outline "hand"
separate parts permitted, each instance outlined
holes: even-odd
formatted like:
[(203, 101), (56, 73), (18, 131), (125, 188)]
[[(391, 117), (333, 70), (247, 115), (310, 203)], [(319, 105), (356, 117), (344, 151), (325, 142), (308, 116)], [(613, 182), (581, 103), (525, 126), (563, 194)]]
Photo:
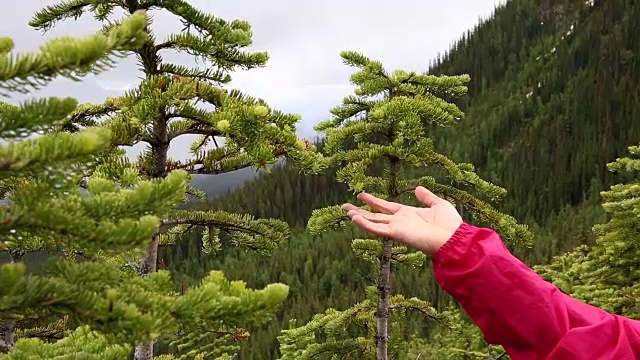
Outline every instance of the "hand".
[(443, 244), (447, 242), (463, 222), (461, 217), (453, 205), (447, 201), (438, 197), (424, 187), (417, 187), (415, 191), (416, 198), (427, 207), (424, 208), (409, 206), (387, 201), (366, 193), (359, 193), (358, 198), (373, 209), (380, 212), (373, 213), (348, 203), (343, 205), (343, 209), (347, 212), (352, 221), (362, 229), (376, 236), (391, 238), (416, 249), (431, 254), (438, 250)]

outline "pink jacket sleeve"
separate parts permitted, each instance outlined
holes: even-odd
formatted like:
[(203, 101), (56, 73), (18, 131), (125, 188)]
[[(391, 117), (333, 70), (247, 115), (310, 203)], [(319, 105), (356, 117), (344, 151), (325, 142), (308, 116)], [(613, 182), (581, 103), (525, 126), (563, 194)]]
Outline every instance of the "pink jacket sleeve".
[(456, 299), (479, 327), (488, 343), (502, 345), (513, 360), (612, 360), (640, 359), (640, 322), (611, 314), (567, 296), (552, 284), (547, 282), (510, 253), (496, 232), (463, 223), (456, 232), (433, 256), (435, 277), (442, 288)]

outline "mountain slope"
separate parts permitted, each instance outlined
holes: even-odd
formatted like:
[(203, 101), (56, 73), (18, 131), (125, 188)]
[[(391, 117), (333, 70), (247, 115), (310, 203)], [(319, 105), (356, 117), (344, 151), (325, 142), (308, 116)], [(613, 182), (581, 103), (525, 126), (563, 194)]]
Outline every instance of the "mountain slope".
[(624, 153), (627, 147), (640, 139), (640, 64), (640, 37), (637, 30), (640, 22), (640, 5), (631, 0), (612, 0), (593, 5), (588, 2), (571, 0), (556, 1), (548, 21), (542, 21), (539, 7), (534, 0), (513, 0), (500, 10), (491, 21), (481, 25), (473, 34), (462, 39), (452, 51), (434, 64), (431, 73), (470, 73), (473, 79), (466, 108), (467, 118), (448, 134), (440, 134), (449, 141), (440, 145), (448, 146), (456, 158), (474, 163), (479, 169), (479, 173), (508, 188), (510, 195), (506, 210), (519, 217), (530, 217), (543, 224), (548, 214), (567, 204), (574, 205), (582, 201), (592, 184), (608, 186), (610, 177), (604, 165)]
[[(535, 0), (512, 0), (454, 45), (452, 49), (432, 64), (431, 73), (455, 74), (468, 73), (472, 76), (469, 95), (459, 103), (468, 115), (452, 130), (432, 129), (439, 150), (459, 161), (474, 162), (480, 175), (507, 188), (509, 195), (502, 209), (533, 225), (537, 243), (529, 253), (521, 254), (529, 264), (542, 263), (578, 244), (592, 242), (591, 226), (605, 219), (599, 203), (598, 192), (611, 182), (604, 165), (626, 151), (626, 147), (640, 140), (640, 122), (634, 120), (640, 115), (640, 32), (640, 6), (632, 0), (611, 0), (590, 4), (580, 0), (559, 0), (545, 7)], [(329, 306), (341, 307), (365, 295), (354, 291), (362, 286), (365, 268), (352, 258), (345, 237), (330, 235), (315, 238), (299, 234), (312, 209), (344, 201), (354, 196), (334, 180), (332, 172), (316, 176), (302, 176), (294, 169), (284, 166), (214, 200), (206, 206), (284, 219), (294, 227), (294, 238), (271, 258), (262, 258), (233, 250), (223, 250), (214, 257), (197, 254), (193, 242), (167, 255), (169, 265), (187, 278), (213, 267), (222, 269), (231, 277), (247, 279), (252, 287), (268, 281), (283, 281), (292, 285), (292, 296), (277, 320), (266, 328), (254, 331), (250, 343), (242, 352), (240, 359), (269, 359), (277, 357), (275, 336), (292, 316), (304, 321), (320, 309)], [(420, 275), (401, 278), (396, 287), (398, 291), (415, 291), (416, 295), (430, 297), (439, 306), (445, 306), (448, 298), (436, 289), (428, 263)], [(429, 326), (417, 324), (425, 338), (429, 335)]]

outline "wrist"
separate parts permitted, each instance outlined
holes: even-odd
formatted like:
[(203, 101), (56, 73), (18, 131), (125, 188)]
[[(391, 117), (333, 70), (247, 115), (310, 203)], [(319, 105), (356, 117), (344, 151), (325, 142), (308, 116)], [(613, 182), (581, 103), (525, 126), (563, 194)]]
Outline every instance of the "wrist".
[(433, 243), (431, 254), (435, 254), (438, 251), (455, 236), (464, 222), (461, 220), (457, 222), (446, 228), (442, 228), (442, 235), (437, 237), (438, 240)]

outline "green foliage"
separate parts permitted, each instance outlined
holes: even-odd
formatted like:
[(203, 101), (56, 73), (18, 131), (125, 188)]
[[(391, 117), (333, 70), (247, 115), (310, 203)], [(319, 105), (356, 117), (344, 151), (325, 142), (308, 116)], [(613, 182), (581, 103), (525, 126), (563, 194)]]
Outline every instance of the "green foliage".
[[(281, 284), (272, 284), (261, 290), (247, 289), (242, 281), (228, 282), (220, 272), (212, 272), (195, 288), (180, 296), (173, 291), (169, 273), (163, 270), (141, 278), (134, 274), (124, 275), (118, 266), (101, 263), (88, 263), (78, 264), (60, 260), (52, 262), (46, 277), (24, 276), (15, 265), (3, 265), (0, 269), (0, 279), (14, 285), (3, 289), (0, 294), (2, 299), (1, 308), (6, 311), (14, 309), (38, 311), (50, 310), (54, 313), (68, 313), (67, 326), (85, 324), (65, 338), (51, 345), (38, 339), (19, 340), (16, 344), (17, 353), (10, 352), (7, 359), (17, 359), (26, 354), (50, 359), (53, 353), (80, 356), (88, 349), (98, 347), (96, 354), (109, 357), (112, 352), (117, 350), (119, 355), (129, 345), (141, 339), (154, 339), (167, 332), (186, 333), (173, 342), (183, 355), (177, 358), (186, 359), (198, 355), (216, 358), (237, 350), (237, 346), (229, 344), (234, 337), (245, 332), (240, 326), (269, 320), (288, 294), (288, 287)], [(94, 336), (96, 341), (88, 346), (74, 339), (81, 335), (90, 338)], [(120, 344), (124, 346), (111, 349), (107, 344)], [(82, 330), (91, 328), (96, 331), (87, 334)], [(217, 329), (211, 330), (211, 323), (218, 324)]]
[[(377, 311), (378, 303), (378, 294), (375, 287), (368, 288), (369, 298), (343, 311), (339, 311), (331, 308), (326, 310), (324, 314), (314, 315), (309, 324), (295, 328), (296, 320), (290, 322), (291, 329), (283, 331), (285, 335), (281, 350), (283, 360), (304, 359), (333, 359), (376, 358), (376, 323), (373, 314)], [(389, 305), (394, 311), (394, 320), (390, 328), (389, 352), (393, 354), (403, 353), (407, 348), (403, 334), (408, 320), (415, 313), (421, 314), (435, 320), (448, 323), (450, 319), (437, 311), (427, 302), (416, 298), (406, 298), (401, 295), (395, 295), (389, 298)], [(345, 337), (345, 332), (350, 333), (354, 331), (354, 327), (360, 327), (367, 330), (362, 335), (354, 338)], [(323, 334), (319, 340), (318, 333)]]
[[(106, 129), (91, 127), (74, 134), (58, 133), (53, 130), (77, 107), (74, 99), (51, 98), (14, 105), (3, 102), (0, 107), (0, 137), (8, 141), (0, 146), (0, 190), (6, 202), (0, 209), (0, 250), (10, 253), (12, 263), (0, 266), (1, 289), (0, 310), (4, 331), (0, 352), (5, 353), (14, 348), (15, 322), (52, 309), (62, 315), (76, 315), (77, 305), (96, 306), (97, 293), (82, 293), (52, 274), (65, 265), (49, 267), (50, 274), (42, 276), (24, 276), (25, 268), (21, 261), (26, 252), (44, 250), (62, 250), (68, 253), (105, 251), (116, 252), (131, 249), (147, 241), (155, 233), (160, 222), (154, 211), (175, 207), (182, 198), (186, 183), (186, 172), (176, 172), (168, 179), (139, 182), (133, 189), (120, 189), (110, 180), (99, 178), (85, 178), (85, 170), (93, 159), (108, 148), (112, 133)], [(93, 66), (108, 63), (108, 56), (140, 42), (146, 20), (144, 14), (134, 14), (105, 35), (93, 35), (79, 40), (68, 38), (51, 40), (36, 55), (10, 54), (12, 43), (6, 39), (0, 76), (3, 89), (18, 91), (43, 85), (60, 75), (80, 74)], [(15, 344), (15, 352), (9, 352), (8, 358), (32, 358), (51, 351), (72, 354), (71, 348), (79, 343), (73, 337), (53, 346), (28, 337), (24, 332), (18, 332), (20, 338)], [(123, 350), (100, 345), (102, 335), (95, 334), (96, 342), (87, 347), (102, 350), (110, 356)], [(75, 273), (92, 275), (92, 264), (78, 263)], [(102, 325), (112, 325), (119, 321), (106, 315)], [(75, 336), (93, 337), (89, 332), (78, 331)]]
[[(436, 146), (453, 159), (464, 159), (475, 164), (478, 174), (510, 190), (503, 210), (527, 218), (537, 235), (533, 251), (520, 254), (530, 264), (545, 263), (552, 256), (593, 240), (591, 224), (605, 221), (602, 209), (592, 205), (588, 195), (610, 186), (613, 177), (603, 171), (605, 163), (622, 154), (626, 145), (637, 140), (638, 92), (638, 40), (637, 23), (639, 7), (631, 0), (610, 0), (592, 8), (575, 1), (556, 0), (554, 10), (558, 16), (542, 20), (535, 0), (508, 1), (491, 17), (474, 28), (433, 64), (430, 74), (472, 73), (468, 94), (457, 101), (469, 120), (447, 128), (429, 127)], [(191, 241), (170, 250), (169, 267), (179, 273), (173, 281), (194, 284), (212, 268), (222, 268), (229, 277), (247, 279), (251, 286), (262, 287), (277, 280), (291, 285), (291, 293), (276, 319), (263, 328), (254, 330), (247, 346), (239, 352), (239, 358), (277, 358), (277, 351), (273, 340), (290, 316), (307, 322), (315, 312), (323, 312), (327, 306), (341, 309), (363, 300), (362, 281), (372, 280), (365, 263), (358, 259), (344, 258), (346, 240), (363, 236), (356, 232), (342, 233), (326, 232), (320, 237), (312, 237), (293, 228), (294, 237), (286, 249), (267, 258), (229, 247), (224, 240), (217, 254), (208, 255), (193, 247), (201, 244), (201, 229), (193, 229), (196, 234), (186, 233), (183, 237)], [(311, 209), (348, 201), (350, 197), (344, 186), (331, 179), (333, 172), (311, 177), (299, 175), (297, 169), (288, 166), (268, 174), (222, 198), (196, 206), (207, 211), (211, 208), (232, 213), (249, 213), (258, 218), (273, 217), (295, 225), (306, 222)], [(440, 299), (439, 304), (445, 306), (446, 294), (438, 293), (428, 267), (418, 272), (400, 268), (393, 274), (396, 292), (424, 298)], [(428, 343), (421, 347), (421, 360), (430, 351), (443, 351), (449, 347), (485, 352), (484, 344), (469, 340), (468, 345), (437, 346), (424, 326), (420, 326), (418, 334)], [(110, 174), (126, 184), (121, 173), (111, 161), (97, 159), (103, 175)], [(33, 268), (39, 265), (41, 258), (32, 253)], [(574, 275), (568, 270), (565, 274), (570, 285)], [(62, 118), (49, 109), (42, 114)], [(220, 184), (215, 177), (210, 187), (215, 188)], [(78, 125), (69, 124), (66, 128), (82, 127), (82, 122)], [(580, 259), (585, 255), (578, 251), (575, 256)]]
[(19, 341), (8, 355), (1, 358), (8, 360), (42, 360), (55, 358), (58, 359), (76, 359), (80, 357), (84, 359), (93, 360), (103, 359), (108, 360), (115, 360), (127, 357), (130, 352), (129, 346), (109, 343), (104, 335), (90, 330), (89, 326), (84, 326), (77, 329), (67, 337), (54, 343), (50, 343), (44, 342), (39, 339), (27, 339)]
[(416, 338), (411, 341), (407, 353), (403, 358), (410, 359), (437, 359), (460, 360), (476, 360), (501, 359), (506, 360), (510, 359), (499, 346), (488, 346), (484, 340), (480, 329), (469, 320), (463, 318), (459, 310), (453, 308), (445, 311), (451, 319), (451, 326), (447, 327), (439, 327), (428, 339)]
[[(500, 213), (483, 200), (471, 194), (467, 189), (475, 188), (476, 192), (492, 200), (505, 195), (505, 190), (478, 177), (469, 163), (457, 164), (434, 150), (434, 140), (428, 137), (425, 127), (429, 124), (447, 126), (464, 116), (456, 106), (443, 100), (444, 96), (454, 98), (465, 94), (468, 76), (436, 76), (398, 70), (391, 73), (387, 72), (380, 63), (353, 52), (342, 52), (344, 63), (360, 69), (351, 76), (351, 82), (356, 85), (355, 96), (345, 97), (342, 105), (332, 109), (333, 119), (322, 122), (315, 128), (326, 133), (325, 149), (334, 165), (338, 165), (337, 178), (355, 192), (366, 191), (375, 195), (394, 200), (421, 185), (472, 211), (480, 221), (489, 222), (514, 242), (527, 243), (533, 238), (530, 232), (511, 217)], [(390, 294), (390, 267), (400, 265), (421, 266), (425, 258), (424, 254), (410, 251), (405, 246), (394, 246), (390, 239), (354, 239), (351, 246), (356, 254), (374, 264), (376, 277), (375, 287), (368, 290), (368, 299), (344, 311), (330, 309), (324, 314), (316, 316), (306, 325), (285, 330), (280, 337), (282, 359), (305, 358), (376, 358), (380, 359), (395, 358), (406, 351), (407, 342), (401, 337), (408, 313), (416, 312), (445, 323), (451, 319), (440, 313), (426, 301)], [(330, 206), (314, 211), (308, 225), (309, 230), (314, 234), (345, 225), (348, 218), (340, 206)], [(424, 169), (434, 167), (442, 169), (453, 185), (442, 184), (436, 180), (437, 172), (417, 177), (411, 168)], [(356, 145), (349, 148), (343, 148), (347, 139), (355, 141)], [(382, 173), (373, 165), (383, 163)]]
[[(85, 168), (95, 157), (108, 148), (112, 134), (108, 129), (89, 127), (76, 134), (52, 132), (77, 106), (76, 100), (71, 98), (50, 98), (29, 101), (19, 105), (4, 103), (0, 105), (1, 136), (9, 142), (0, 146), (0, 193), (9, 203), (0, 209), (0, 232), (5, 234), (0, 249), (21, 253), (64, 245), (78, 249), (100, 242), (115, 251), (141, 244), (155, 232), (159, 219), (151, 215), (140, 216), (164, 208), (181, 200), (175, 193), (185, 186), (186, 174), (177, 174), (163, 182), (142, 182), (133, 190), (118, 189), (107, 179), (94, 178), (84, 182)], [(144, 28), (145, 16), (141, 13), (128, 18), (118, 27), (104, 35), (92, 35), (82, 39), (64, 38), (51, 40), (36, 54), (11, 54), (12, 42), (7, 40), (2, 59), (4, 66), (0, 76), (3, 89), (17, 90), (44, 85), (56, 76), (67, 76), (101, 64), (108, 64), (109, 54), (122, 51), (139, 42)], [(89, 194), (77, 187), (80, 182)]]
[[(11, 92), (17, 92), (26, 93), (41, 88), (57, 77), (62, 76), (75, 80), (80, 80), (82, 76), (89, 74), (98, 74), (114, 66), (116, 59), (123, 56), (129, 50), (138, 48), (144, 41), (146, 37), (144, 30), (146, 23), (143, 10), (134, 16), (128, 17), (117, 26), (112, 27), (103, 34), (96, 34), (82, 38), (62, 37), (50, 40), (40, 47), (40, 52), (33, 54), (11, 54), (14, 45), (12, 39), (5, 37), (0, 40), (0, 89)], [(42, 124), (49, 124), (48, 119), (62, 120), (54, 117), (63, 109), (51, 104), (49, 108), (34, 103), (32, 111), (39, 111), (43, 114), (48, 110), (60, 109), (43, 118), (27, 117), (35, 113), (27, 113), (25, 117), (9, 116), (6, 121), (8, 126), (15, 130), (24, 130), (19, 124), (34, 126)], [(74, 99), (63, 99), (67, 105), (73, 103)], [(59, 99), (52, 99), (49, 101), (62, 101)]]
[(160, 244), (167, 243), (174, 236), (180, 235), (194, 226), (200, 226), (204, 227), (202, 234), (202, 244), (204, 253), (210, 253), (219, 250), (222, 245), (220, 235), (223, 230), (227, 236), (228, 241), (234, 245), (257, 251), (263, 254), (271, 253), (281, 243), (282, 239), (287, 239), (290, 235), (288, 225), (282, 221), (271, 219), (256, 219), (249, 215), (240, 215), (219, 211), (212, 211), (181, 210), (171, 214), (162, 224), (174, 226), (167, 232), (158, 236)]
[[(69, 242), (80, 247), (103, 241), (117, 251), (119, 246), (128, 248), (139, 244), (154, 233), (159, 221), (155, 216), (142, 216), (156, 209), (162, 209), (182, 199), (174, 194), (185, 186), (186, 174), (177, 173), (165, 181), (147, 181), (130, 190), (118, 189), (105, 179), (94, 178), (83, 182), (83, 171), (91, 160), (107, 148), (112, 134), (106, 129), (92, 127), (75, 134), (49, 132), (76, 108), (76, 100), (69, 98), (52, 98), (31, 101), (18, 105), (1, 103), (0, 114), (2, 125), (0, 136), (8, 141), (0, 146), (0, 192), (7, 202), (0, 210), (0, 230), (3, 234), (2, 249), (21, 252), (51, 247), (53, 239), (58, 243)], [(37, 55), (12, 55), (5, 49), (6, 66), (1, 73), (3, 88), (12, 89), (50, 81), (54, 75), (62, 75), (106, 58), (110, 52), (118, 51), (140, 37), (144, 27), (144, 15), (138, 14), (130, 17), (107, 35), (94, 35), (80, 41), (66, 38), (51, 40)], [(81, 45), (92, 39), (102, 45), (83, 49)], [(26, 59), (38, 59), (42, 66), (24, 66)], [(81, 181), (88, 193), (76, 187)], [(102, 57), (97, 56), (96, 51), (102, 51)], [(20, 79), (32, 82), (20, 83)], [(43, 134), (32, 138), (26, 137)]]
[(640, 210), (640, 199), (639, 195), (640, 183), (638, 176), (640, 168), (640, 146), (629, 147), (630, 156), (617, 159), (608, 165), (610, 171), (631, 176), (631, 181), (614, 185), (608, 190), (601, 193), (603, 201), (602, 206), (608, 215), (608, 221), (594, 226), (593, 230), (597, 235), (596, 244), (592, 247), (581, 246), (566, 254), (556, 257), (552, 264), (536, 268), (544, 277), (555, 282), (560, 288), (578, 298), (614, 313), (633, 318), (640, 318), (640, 310), (636, 300), (640, 292), (638, 281), (640, 274), (637, 269), (639, 265), (637, 254), (639, 249), (637, 240), (640, 236), (640, 223), (637, 215)]
[[(159, 2), (131, 1), (117, 3), (101, 0), (97, 1), (64, 1), (51, 5), (36, 13), (30, 24), (37, 29), (49, 30), (56, 22), (90, 12), (107, 30), (122, 21), (111, 19), (118, 9), (130, 13), (140, 10), (164, 10), (176, 16), (186, 28), (159, 41), (150, 30), (140, 47), (130, 50), (138, 59), (144, 77), (136, 87), (119, 96), (109, 98), (100, 104), (84, 104), (71, 114), (60, 128), (68, 132), (77, 132), (87, 126), (99, 125), (113, 134), (108, 150), (97, 159), (93, 174), (103, 178), (114, 179), (124, 186), (136, 181), (169, 177), (177, 170), (193, 175), (213, 175), (250, 167), (268, 170), (269, 166), (284, 158), (307, 171), (314, 172), (323, 169), (324, 161), (307, 142), (297, 138), (295, 127), (301, 116), (272, 109), (263, 100), (253, 98), (238, 91), (223, 88), (231, 79), (230, 73), (237, 69), (249, 69), (264, 66), (268, 58), (266, 52), (250, 52), (246, 50), (252, 43), (251, 27), (246, 21), (227, 21), (205, 13), (183, 0), (172, 0)], [(136, 256), (141, 256), (140, 251), (124, 253), (108, 261), (126, 263), (141, 276), (156, 272), (158, 246), (174, 245), (184, 233), (196, 227), (203, 230), (201, 243), (205, 252), (215, 252), (225, 242), (266, 253), (271, 252), (288, 239), (290, 234), (287, 224), (279, 220), (260, 219), (219, 209), (215, 211), (176, 210), (163, 212), (161, 222), (149, 245), (142, 261), (131, 261)], [(213, 356), (212, 347), (220, 358), (232, 355), (238, 348), (226, 340), (243, 341), (245, 336), (231, 336), (228, 329), (216, 319), (203, 317), (198, 325), (189, 327), (186, 321), (178, 332), (173, 326), (159, 327), (157, 337), (140, 333), (134, 355), (136, 359), (150, 359), (153, 355), (153, 344), (149, 340), (161, 339), (174, 345), (171, 349), (156, 349), (160, 353), (178, 356)], [(184, 135), (197, 135), (187, 160), (172, 159), (167, 155), (173, 141)], [(163, 61), (161, 54), (169, 50), (191, 55), (204, 66), (192, 68)], [(118, 146), (147, 145), (136, 161), (130, 161)], [(204, 192), (189, 186), (182, 194), (203, 198)], [(265, 319), (257, 312), (253, 321), (247, 318), (247, 327)], [(239, 310), (230, 308), (221, 313), (231, 317)], [(144, 27), (151, 29), (152, 21), (148, 16)], [(203, 290), (196, 286), (183, 296)], [(163, 301), (160, 296), (149, 301)], [(270, 304), (264, 311), (273, 310)]]
[[(115, 177), (133, 169), (143, 178), (163, 177), (172, 170), (181, 169), (193, 174), (217, 174), (252, 166), (263, 168), (284, 156), (312, 171), (320, 170), (323, 161), (305, 143), (298, 140), (295, 134), (295, 125), (300, 119), (299, 115), (286, 114), (268, 107), (264, 101), (252, 98), (235, 90), (225, 90), (219, 86), (231, 80), (229, 72), (237, 68), (248, 69), (264, 65), (268, 57), (265, 52), (251, 53), (243, 50), (252, 43), (250, 25), (243, 21), (228, 22), (197, 10), (185, 1), (175, 0), (152, 5), (172, 13), (190, 26), (190, 30), (170, 35), (163, 41), (158, 43), (151, 33), (143, 47), (134, 50), (140, 59), (145, 77), (137, 87), (121, 96), (109, 98), (102, 104), (85, 104), (70, 116), (64, 128), (74, 131), (83, 126), (99, 123), (114, 134), (111, 146), (146, 144), (146, 148), (135, 163), (130, 162), (123, 153), (116, 152), (99, 160), (98, 170), (106, 176)], [(183, 212), (170, 218), (183, 229), (194, 226), (204, 226), (231, 231), (237, 234), (243, 230), (247, 236), (259, 235), (267, 242), (264, 226), (271, 224), (272, 244), (279, 244), (287, 238), (288, 232), (282, 231), (284, 224), (280, 222), (248, 222), (242, 216), (209, 214), (209, 221), (204, 221), (204, 214)], [(57, 21), (73, 17), (82, 12), (91, 12), (99, 20), (105, 20), (118, 6), (106, 2), (90, 3), (63, 2), (48, 7), (37, 13), (31, 23), (34, 27), (47, 30)], [(192, 69), (161, 61), (159, 53), (166, 50), (184, 51), (208, 62), (206, 69)], [(190, 149), (192, 157), (185, 161), (170, 159), (167, 155), (171, 142), (182, 135), (199, 135)], [(183, 231), (166, 226), (167, 231), (161, 236), (162, 244), (172, 244)], [(187, 193), (200, 197), (204, 194), (190, 187)], [(147, 4), (134, 2), (133, 8), (148, 9)], [(218, 146), (221, 137), (225, 145)], [(105, 28), (109, 28), (113, 22), (108, 22)], [(130, 6), (125, 11), (134, 11)], [(244, 221), (246, 226), (237, 226)]]

